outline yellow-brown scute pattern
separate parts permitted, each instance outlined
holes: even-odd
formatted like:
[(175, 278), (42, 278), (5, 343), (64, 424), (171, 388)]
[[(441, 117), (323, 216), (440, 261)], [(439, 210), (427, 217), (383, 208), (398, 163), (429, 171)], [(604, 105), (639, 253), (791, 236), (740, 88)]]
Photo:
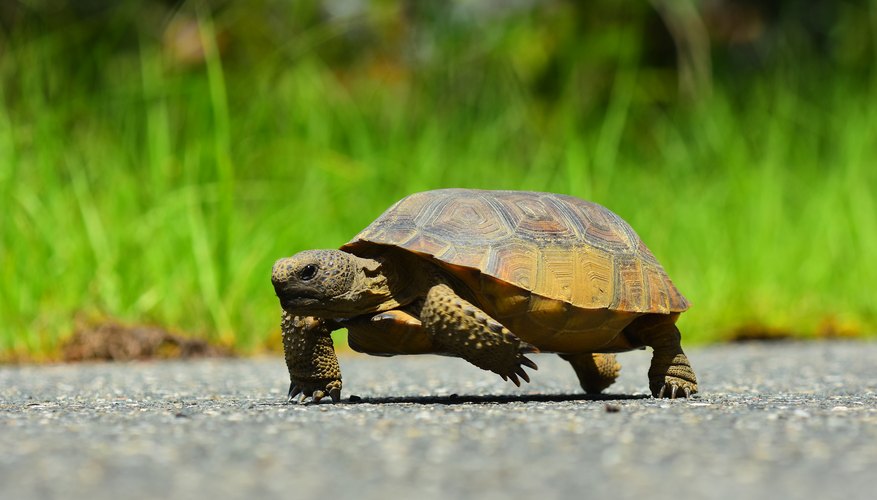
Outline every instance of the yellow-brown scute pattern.
[[(688, 308), (687, 302), (631, 227), (617, 215), (602, 206), (570, 196), (536, 192), (445, 189), (414, 194), (398, 202), (342, 248), (347, 249), (369, 243), (392, 245), (433, 257), (443, 263), (475, 269), (491, 277), (547, 299), (564, 302), (581, 309), (600, 309), (636, 313), (664, 313), (681, 312)], [(514, 302), (526, 299), (532, 320), (537, 321), (538, 311), (530, 297), (517, 297), (513, 289), (499, 292), (496, 300)], [(558, 316), (554, 310), (550, 322), (556, 322)]]

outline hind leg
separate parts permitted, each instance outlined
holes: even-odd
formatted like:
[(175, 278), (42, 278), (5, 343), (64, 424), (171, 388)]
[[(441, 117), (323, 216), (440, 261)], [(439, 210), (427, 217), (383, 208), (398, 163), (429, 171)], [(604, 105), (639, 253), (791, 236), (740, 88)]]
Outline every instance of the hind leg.
[(579, 354), (562, 354), (559, 356), (571, 364), (575, 372), (584, 391), (589, 394), (598, 394), (615, 382), (622, 366), (617, 362), (615, 354), (585, 353)]
[(697, 379), (688, 359), (681, 348), (681, 335), (675, 324), (675, 316), (659, 315), (646, 315), (636, 320), (625, 329), (625, 334), (633, 341), (653, 348), (653, 356), (648, 374), (650, 390), (655, 398), (674, 398), (683, 396), (688, 397), (692, 394), (697, 392)]

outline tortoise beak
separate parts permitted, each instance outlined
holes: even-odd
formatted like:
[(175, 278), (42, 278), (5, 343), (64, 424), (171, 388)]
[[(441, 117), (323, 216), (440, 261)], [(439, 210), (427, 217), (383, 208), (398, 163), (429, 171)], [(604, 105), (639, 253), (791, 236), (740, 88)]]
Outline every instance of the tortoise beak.
[(300, 311), (304, 308), (311, 307), (319, 303), (319, 299), (313, 295), (312, 291), (296, 286), (285, 283), (280, 283), (274, 282), (275, 293), (278, 298), (283, 309), (290, 311)]

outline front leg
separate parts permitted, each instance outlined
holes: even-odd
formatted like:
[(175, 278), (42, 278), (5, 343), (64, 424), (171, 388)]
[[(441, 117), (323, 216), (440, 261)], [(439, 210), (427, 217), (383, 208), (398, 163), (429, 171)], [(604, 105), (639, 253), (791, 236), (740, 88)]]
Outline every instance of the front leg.
[(519, 387), (519, 377), (529, 382), (529, 377), (522, 367), (537, 369), (537, 365), (523, 355), (527, 353), (539, 352), (534, 346), (522, 341), (503, 326), (477, 307), (460, 297), (448, 285), (440, 284), (430, 288), (421, 312), (421, 320), (427, 332), (432, 336), (434, 345), (450, 353), (460, 357), (479, 367), (499, 374), (504, 380), (509, 379)]
[(340, 401), (342, 384), (340, 370), (330, 333), (338, 327), (333, 321), (307, 316), (293, 316), (283, 310), (281, 325), (282, 336), (285, 358), (291, 381), (288, 396), (290, 401), (301, 393), (301, 403), (311, 398), (315, 403), (328, 394), (334, 402)]

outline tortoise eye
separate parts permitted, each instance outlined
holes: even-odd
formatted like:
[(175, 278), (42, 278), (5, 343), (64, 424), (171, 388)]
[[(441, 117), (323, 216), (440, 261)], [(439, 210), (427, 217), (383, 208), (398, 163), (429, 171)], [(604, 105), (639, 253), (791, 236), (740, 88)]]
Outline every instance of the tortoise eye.
[(299, 273), (299, 278), (303, 281), (307, 281), (313, 279), (317, 272), (317, 266), (312, 264), (308, 264), (301, 269)]

